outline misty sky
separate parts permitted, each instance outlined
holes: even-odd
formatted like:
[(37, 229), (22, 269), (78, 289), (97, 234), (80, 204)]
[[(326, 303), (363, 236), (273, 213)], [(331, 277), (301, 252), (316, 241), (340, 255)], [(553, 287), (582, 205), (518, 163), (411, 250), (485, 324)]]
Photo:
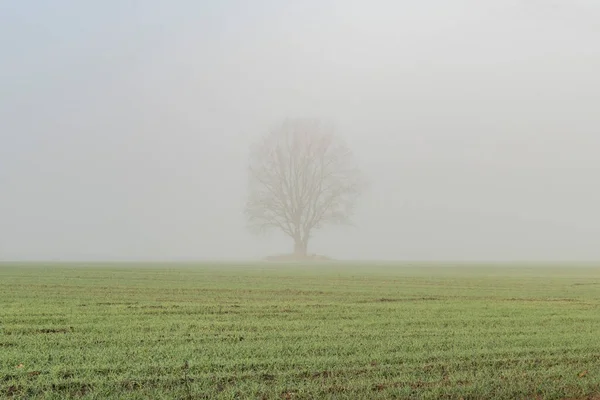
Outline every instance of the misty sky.
[(214, 0), (143, 1), (9, 0), (0, 3), (0, 259), (161, 259), (254, 258), (291, 251), (292, 242), (278, 234), (254, 238), (245, 228), (246, 169), (249, 145), (284, 117), (321, 117), (333, 122), (353, 150), (372, 186), (359, 203), (354, 228), (331, 228), (317, 233), (308, 251), (349, 259), (470, 260), (600, 260), (600, 3), (596, 0), (478, 0), (374, 1), (340, 0), (268, 1)]

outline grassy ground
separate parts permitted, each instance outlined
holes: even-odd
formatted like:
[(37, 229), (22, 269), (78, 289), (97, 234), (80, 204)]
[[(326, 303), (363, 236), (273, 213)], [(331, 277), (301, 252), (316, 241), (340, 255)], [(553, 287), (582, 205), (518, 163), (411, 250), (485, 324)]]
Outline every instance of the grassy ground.
[(519, 399), (595, 398), (600, 392), (600, 268), (567, 267), (364, 266), (335, 264), (327, 266), (210, 266), (128, 265), (80, 266), (0, 265), (0, 398), (97, 398), (152, 399), (255, 398), (291, 399), (312, 398)]

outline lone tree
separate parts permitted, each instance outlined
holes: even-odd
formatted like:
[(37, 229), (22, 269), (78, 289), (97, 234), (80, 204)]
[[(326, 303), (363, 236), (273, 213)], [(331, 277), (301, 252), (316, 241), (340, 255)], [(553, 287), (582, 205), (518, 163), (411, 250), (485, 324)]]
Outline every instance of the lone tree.
[(341, 139), (335, 136), (333, 127), (315, 119), (287, 119), (269, 133), (252, 149), (249, 170), (249, 193), (245, 211), (248, 219), (250, 229), (259, 233), (274, 229), (281, 231), (293, 239), (295, 256), (302, 257), (307, 255), (308, 242), (314, 231), (328, 224), (349, 224), (355, 202), (362, 189), (362, 179), (352, 153)]

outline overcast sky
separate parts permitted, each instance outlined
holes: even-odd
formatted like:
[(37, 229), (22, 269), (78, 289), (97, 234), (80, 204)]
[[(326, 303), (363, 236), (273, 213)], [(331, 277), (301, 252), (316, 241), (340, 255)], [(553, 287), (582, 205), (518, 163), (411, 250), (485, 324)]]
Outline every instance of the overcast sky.
[(229, 259), (256, 258), (292, 250), (292, 242), (279, 234), (256, 238), (246, 231), (243, 210), (246, 193), (246, 169), (249, 145), (284, 117), (319, 117), (332, 121), (354, 152), (372, 185), (359, 202), (354, 228), (330, 228), (317, 233), (308, 251), (348, 259), (475, 260), (600, 260), (600, 3), (596, 0), (455, 0), (395, 1), (321, 0), (285, 1), (205, 0), (145, 1), (13, 0), (0, 3), (0, 259)]

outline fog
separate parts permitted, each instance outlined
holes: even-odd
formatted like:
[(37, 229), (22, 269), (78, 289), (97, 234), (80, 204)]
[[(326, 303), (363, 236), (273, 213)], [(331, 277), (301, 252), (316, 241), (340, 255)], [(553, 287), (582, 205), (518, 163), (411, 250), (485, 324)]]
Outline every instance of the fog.
[(597, 176), (600, 171), (600, 3), (594, 0), (406, 1), (311, 0), (307, 1), (116, 1), (89, 2), (65, 1), (5, 1), (0, 7), (0, 260), (141, 260), (254, 259), (291, 250), (291, 240), (276, 232), (264, 237), (249, 234), (243, 212), (246, 193), (249, 146), (285, 117), (319, 117), (333, 122), (354, 153), (371, 185), (359, 201), (352, 228), (332, 227), (317, 232), (308, 251), (343, 259), (430, 260), (600, 260), (600, 187)]

